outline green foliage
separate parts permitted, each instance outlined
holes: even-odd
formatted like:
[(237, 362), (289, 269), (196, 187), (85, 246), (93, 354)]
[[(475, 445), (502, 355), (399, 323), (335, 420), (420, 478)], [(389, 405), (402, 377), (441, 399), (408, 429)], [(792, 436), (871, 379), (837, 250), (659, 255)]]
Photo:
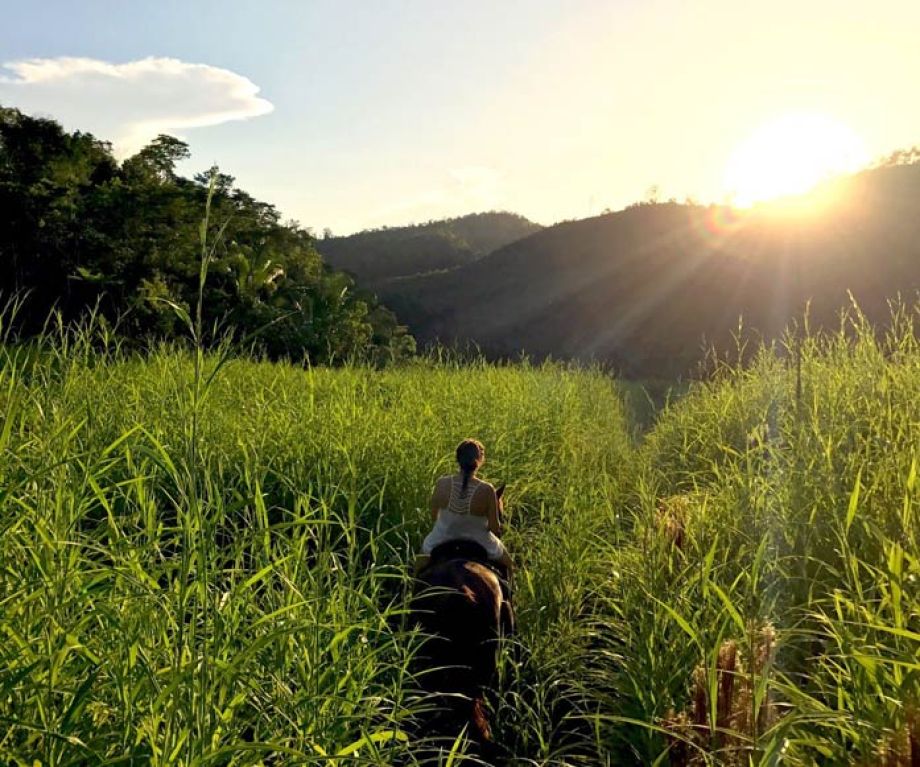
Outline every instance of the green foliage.
[[(123, 762), (128, 764), (449, 763), (466, 759), (463, 738), (435, 744), (411, 726), (425, 706), (411, 663), (421, 639), (406, 622), (407, 563), (428, 524), (427, 493), (460, 438), (474, 434), (488, 444), (487, 478), (509, 482), (508, 539), (516, 560), (520, 634), (504, 649), (494, 707), (496, 736), (519, 762), (539, 764), (803, 765), (907, 765), (920, 756), (920, 456), (918, 307), (895, 306), (884, 334), (853, 308), (834, 332), (794, 333), (734, 365), (721, 364), (681, 396), (664, 381), (649, 402), (668, 402), (641, 442), (628, 424), (623, 399), (647, 423), (644, 399), (596, 371), (438, 359), (409, 361), (382, 371), (353, 359), (403, 356), (410, 341), (387, 310), (354, 294), (351, 279), (324, 267), (307, 235), (212, 172), (191, 182), (174, 174), (186, 146), (164, 136), (119, 167), (97, 140), (4, 109), (1, 116), (0, 199), (15, 215), (0, 219), (4, 285), (32, 285), (32, 308), (57, 302), (56, 327), (26, 343), (13, 344), (13, 315), (38, 323), (23, 303), (0, 316), (0, 759), (15, 765)], [(267, 325), (259, 344), (273, 356), (347, 361), (338, 369), (232, 358), (232, 347)], [(196, 347), (162, 341), (139, 354), (127, 338), (192, 336)], [(208, 329), (223, 321), (234, 331), (230, 338)]]
[[(95, 306), (129, 338), (141, 340), (174, 338), (183, 331), (175, 322), (174, 305), (188, 309), (196, 300), (199, 272), (199, 227), (211, 180), (215, 179), (208, 236), (213, 248), (204, 298), (204, 319), (214, 343), (228, 334), (237, 342), (253, 343), (271, 357), (308, 358), (313, 363), (356, 358), (384, 361), (413, 353), (414, 341), (386, 308), (358, 290), (349, 276), (329, 270), (315, 249), (313, 237), (293, 223), (282, 223), (277, 210), (233, 187), (233, 178), (214, 169), (191, 180), (178, 176), (175, 165), (189, 156), (188, 145), (174, 137), (160, 136), (119, 166), (112, 157), (110, 147), (87, 134), (65, 132), (56, 123), (5, 109), (0, 110), (0, 205), (6, 213), (0, 222), (0, 293), (28, 292), (28, 301), (18, 317), (23, 333), (37, 332), (54, 306), (68, 323)], [(252, 337), (259, 329), (271, 326), (271, 332)]]
[(488, 444), (487, 478), (509, 482), (508, 540), (517, 561), (518, 637), (505, 647), (493, 706), (496, 737), (519, 762), (539, 764), (799, 765), (906, 765), (916, 756), (920, 691), (920, 576), (918, 514), (920, 355), (914, 309), (898, 309), (883, 339), (855, 312), (834, 333), (790, 338), (781, 350), (762, 351), (749, 366), (724, 366), (666, 407), (638, 445), (631, 438), (618, 386), (597, 372), (429, 359), (382, 371), (363, 366), (305, 369), (162, 347), (143, 357), (129, 353), (103, 324), (25, 346), (3, 346), (0, 382), (0, 630), (7, 639), (0, 651), (0, 758), (14, 764), (87, 762), (260, 764), (263, 760), (335, 762), (344, 756), (376, 765), (464, 760), (465, 742), (433, 743), (411, 725), (424, 706), (410, 663), (420, 640), (405, 622), (406, 564), (430, 522), (425, 506), (433, 477), (450, 469), (453, 445), (472, 433)]
[(528, 701), (533, 712), (501, 705), (496, 721), (502, 738), (519, 753), (542, 759), (560, 750), (562, 741), (538, 701), (555, 704), (572, 681), (565, 648), (586, 642), (576, 629), (587, 572), (559, 579), (586, 557), (584, 540), (608, 520), (594, 512), (609, 505), (629, 446), (615, 387), (604, 376), (549, 366), (508, 368), (423, 361), (383, 371), (360, 366), (309, 369), (160, 347), (143, 358), (129, 353), (98, 328), (0, 352), (0, 634), (0, 762), (15, 764), (121, 761), (138, 764), (340, 763), (342, 757), (368, 764), (412, 763), (437, 750), (410, 722), (429, 703), (419, 694), (409, 665), (420, 640), (405, 622), (406, 566), (430, 522), (426, 501), (435, 476), (451, 469), (453, 447), (471, 433), (488, 444), (487, 478), (509, 482), (509, 539), (522, 567), (518, 590), (523, 646), (536, 649), (530, 658), (506, 660), (523, 668), (508, 684), (508, 696)]
[[(725, 367), (665, 410), (640, 449), (642, 469), (632, 485), (630, 543), (609, 550), (611, 578), (605, 584), (599, 629), (607, 655), (590, 655), (605, 733), (622, 761), (673, 764), (909, 765), (918, 755), (920, 680), (920, 524), (917, 477), (920, 460), (920, 351), (915, 328), (917, 307), (895, 309), (889, 334), (880, 340), (858, 311), (849, 312), (837, 333), (788, 338), (782, 354), (763, 351), (749, 367)], [(797, 355), (801, 355), (800, 399), (797, 395)]]

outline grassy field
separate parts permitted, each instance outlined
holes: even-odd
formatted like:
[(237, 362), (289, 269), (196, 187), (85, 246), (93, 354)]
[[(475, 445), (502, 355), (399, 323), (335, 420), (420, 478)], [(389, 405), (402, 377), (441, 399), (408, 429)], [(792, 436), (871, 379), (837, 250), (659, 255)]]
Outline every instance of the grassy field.
[(452, 448), (462, 437), (477, 436), (488, 446), (484, 477), (508, 483), (508, 541), (517, 561), (518, 646), (506, 649), (493, 705), (496, 735), (516, 764), (909, 765), (920, 756), (920, 529), (920, 351), (909, 311), (902, 311), (890, 336), (880, 340), (854, 315), (836, 336), (806, 338), (798, 366), (785, 350), (767, 350), (745, 369), (724, 368), (667, 406), (640, 440), (627, 415), (636, 396), (600, 373), (559, 367), (497, 366), (430, 360), (381, 372), (363, 367), (312, 370), (164, 348), (143, 358), (121, 353), (98, 332), (57, 335), (27, 349), (5, 346), (0, 361), (0, 764), (457, 764), (466, 745), (428, 743), (411, 725), (428, 702), (417, 691), (410, 661), (420, 641), (405, 619), (406, 564), (430, 523), (425, 504), (434, 477), (451, 469)]
[(920, 350), (914, 330), (917, 309), (896, 311), (893, 330), (882, 340), (852, 311), (836, 335), (805, 338), (796, 365), (796, 342), (761, 354), (747, 369), (725, 369), (664, 411), (642, 445), (627, 504), (632, 525), (626, 546), (611, 547), (599, 629), (607, 657), (592, 664), (610, 750), (626, 762), (654, 763), (666, 743), (672, 748), (664, 764), (809, 764), (914, 765), (920, 757), (920, 561), (920, 487)]
[(0, 762), (47, 765), (115, 760), (162, 764), (251, 764), (275, 752), (275, 763), (307, 761), (336, 765), (346, 756), (377, 764), (411, 760), (421, 745), (406, 736), (421, 701), (407, 667), (419, 640), (404, 623), (405, 565), (431, 521), (426, 502), (435, 476), (451, 470), (452, 448), (463, 436), (476, 435), (489, 446), (485, 477), (509, 482), (509, 540), (523, 567), (518, 586), (523, 645), (530, 648), (496, 718), (497, 731), (520, 753), (546, 759), (563, 739), (555, 712), (576, 696), (564, 658), (585, 640), (578, 627), (591, 584), (585, 542), (611, 526), (630, 445), (614, 383), (598, 375), (547, 368), (470, 366), (430, 363), (383, 372), (362, 368), (305, 370), (285, 365), (232, 360), (207, 384), (218, 358), (204, 357), (197, 377), (195, 354), (164, 350), (142, 360), (90, 348), (90, 334), (25, 351), (6, 351), (1, 374), (0, 482), (2, 486), (0, 650)]

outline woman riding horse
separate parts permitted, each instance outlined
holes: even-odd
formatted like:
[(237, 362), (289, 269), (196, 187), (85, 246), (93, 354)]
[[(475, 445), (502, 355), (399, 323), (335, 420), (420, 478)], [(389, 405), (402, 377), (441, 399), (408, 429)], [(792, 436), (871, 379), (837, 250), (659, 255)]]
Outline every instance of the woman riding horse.
[(429, 637), (419, 658), (425, 669), (422, 679), (430, 692), (447, 693), (457, 719), (470, 725), (472, 737), (482, 745), (491, 743), (491, 733), (483, 702), (484, 690), (491, 683), (497, 664), (497, 639), (513, 630), (513, 612), (503, 579), (510, 575), (511, 560), (498, 536), (503, 487), (498, 490), (474, 476), (484, 461), (484, 447), (476, 440), (465, 440), (457, 447), (458, 475), (442, 477), (437, 482), (430, 502), (435, 525), (426, 539), (416, 565), (418, 585), (412, 611)]

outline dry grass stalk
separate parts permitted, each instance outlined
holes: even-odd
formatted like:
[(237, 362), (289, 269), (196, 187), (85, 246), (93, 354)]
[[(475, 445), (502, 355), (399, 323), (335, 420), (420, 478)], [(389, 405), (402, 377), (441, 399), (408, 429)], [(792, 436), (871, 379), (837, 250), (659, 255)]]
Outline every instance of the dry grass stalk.
[(683, 551), (685, 545), (691, 507), (691, 498), (686, 495), (677, 495), (658, 499), (656, 506), (656, 525), (660, 534), (673, 550)]
[(901, 728), (888, 734), (880, 740), (870, 760), (862, 762), (861, 767), (914, 767), (920, 767), (920, 709), (910, 704), (906, 709), (905, 723)]
[(718, 753), (720, 765), (746, 765), (751, 748), (747, 743), (756, 742), (758, 735), (775, 722), (776, 711), (767, 693), (754, 714), (755, 686), (764, 674), (769, 674), (776, 645), (776, 634), (772, 624), (765, 624), (750, 632), (753, 640), (751, 668), (745, 669), (742, 652), (735, 640), (726, 640), (720, 647), (716, 663), (716, 691), (715, 710), (711, 710), (710, 691), (710, 670), (702, 665), (693, 670), (691, 685), (691, 700), (689, 711), (669, 712), (663, 724), (673, 734), (669, 739), (669, 756), (671, 767), (695, 767), (706, 763), (704, 753)]

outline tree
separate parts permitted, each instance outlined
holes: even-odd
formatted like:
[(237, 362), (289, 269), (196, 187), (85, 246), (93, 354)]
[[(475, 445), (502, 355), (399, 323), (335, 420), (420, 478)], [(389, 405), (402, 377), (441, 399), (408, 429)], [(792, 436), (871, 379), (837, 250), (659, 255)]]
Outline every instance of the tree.
[(127, 178), (137, 177), (147, 180), (154, 179), (164, 184), (173, 183), (177, 180), (175, 167), (179, 161), (190, 158), (189, 146), (184, 142), (171, 136), (160, 134), (152, 142), (124, 162), (122, 169)]
[(406, 330), (373, 297), (356, 295), (352, 279), (325, 266), (308, 231), (291, 222), (282, 225), (277, 209), (234, 187), (234, 178), (214, 168), (189, 180), (177, 174), (177, 164), (190, 155), (187, 143), (162, 134), (119, 166), (112, 156), (110, 146), (85, 133), (67, 133), (55, 122), (0, 108), (0, 226), (0, 291), (30, 290), (30, 304), (19, 325), (22, 333), (36, 332), (54, 306), (70, 321), (97, 304), (106, 317), (120, 317), (122, 331), (139, 344), (150, 338), (171, 338), (183, 332), (169, 304), (191, 307), (197, 299), (200, 262), (199, 228), (213, 179), (209, 240), (214, 248), (204, 294), (205, 321), (240, 340), (269, 325), (257, 342), (269, 355), (320, 362), (357, 356), (378, 359), (377, 347), (409, 353)]

